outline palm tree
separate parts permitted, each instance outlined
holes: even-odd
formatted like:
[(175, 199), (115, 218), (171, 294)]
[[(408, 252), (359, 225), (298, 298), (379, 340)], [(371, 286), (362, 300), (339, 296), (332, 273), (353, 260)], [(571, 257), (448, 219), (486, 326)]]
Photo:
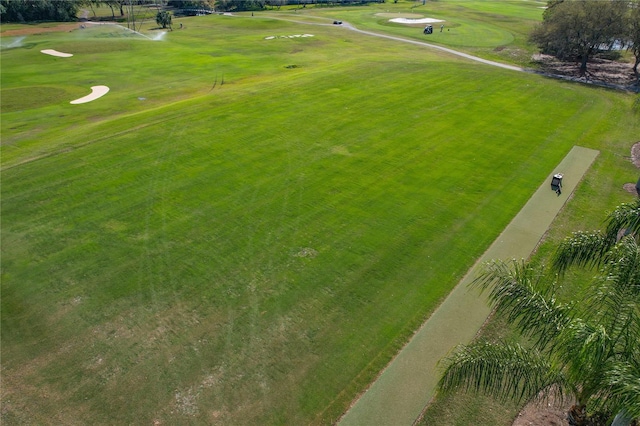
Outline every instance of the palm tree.
[[(460, 347), (444, 360), (444, 373), (439, 382), (439, 389), (444, 392), (459, 389), (482, 391), (503, 399), (511, 398), (520, 401), (549, 396), (553, 392), (574, 398), (576, 402), (567, 415), (571, 425), (600, 424), (619, 412), (628, 418), (640, 419), (640, 199), (633, 203), (621, 205), (607, 217), (606, 227), (603, 231), (575, 233), (562, 242), (554, 256), (552, 267), (545, 269), (524, 261), (490, 261), (474, 283), (482, 289), (489, 291), (489, 300), (498, 315), (504, 315), (529, 342), (526, 346), (514, 343), (495, 343), (480, 341)], [(566, 271), (573, 267), (596, 269), (597, 273), (584, 293), (569, 302), (559, 301), (558, 294)]]
[(168, 11), (159, 11), (156, 16), (156, 23), (161, 26), (162, 26), (163, 30), (167, 28), (167, 26), (171, 27), (172, 21), (172, 17), (170, 12)]

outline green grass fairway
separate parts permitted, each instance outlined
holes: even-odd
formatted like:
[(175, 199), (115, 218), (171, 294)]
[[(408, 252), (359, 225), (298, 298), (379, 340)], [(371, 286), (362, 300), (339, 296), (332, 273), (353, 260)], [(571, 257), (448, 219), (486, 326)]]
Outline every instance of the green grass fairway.
[[(419, 47), (363, 35), (331, 25), (321, 26), (270, 19), (218, 15), (177, 20), (185, 25), (153, 42), (159, 31), (144, 27), (145, 38), (111, 25), (25, 36), (1, 36), (1, 270), (2, 424), (330, 424), (339, 418), (520, 210), (546, 176), (575, 144), (602, 151), (595, 168), (617, 170), (612, 176), (622, 177), (630, 145), (640, 132), (634, 96), (486, 66)], [(110, 93), (88, 104), (70, 105), (96, 85), (108, 85)], [(75, 54), (69, 59), (39, 53), (46, 48)], [(596, 195), (605, 184), (601, 179), (584, 183)]]

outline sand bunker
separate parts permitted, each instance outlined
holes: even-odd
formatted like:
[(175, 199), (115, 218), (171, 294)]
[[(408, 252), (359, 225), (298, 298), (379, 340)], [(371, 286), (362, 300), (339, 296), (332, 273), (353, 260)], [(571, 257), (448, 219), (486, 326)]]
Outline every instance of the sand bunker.
[(309, 34), (295, 34), (297, 35), (281, 36), (268, 36), (264, 38), (267, 40), (269, 40), (279, 38), (293, 38), (308, 37), (312, 37), (315, 35)]
[(41, 50), (41, 54), (42, 53), (53, 56), (60, 57), (71, 57), (74, 55), (73, 54), (61, 52), (51, 49), (44, 49), (46, 50)]
[(267, 39), (267, 40), (279, 38), (293, 38), (308, 37), (312, 37), (315, 35), (309, 34), (294, 34), (296, 35), (292, 35), (286, 36), (288, 35), (278, 36), (270, 36), (264, 38)]
[(69, 103), (74, 104), (80, 104), (89, 102), (99, 98), (103, 96), (109, 92), (109, 87), (105, 86), (91, 86), (92, 93), (84, 97), (74, 100)]
[(445, 22), (442, 20), (431, 18), (409, 19), (407, 18), (393, 18), (388, 21), (393, 22), (405, 24), (423, 24), (432, 23)]

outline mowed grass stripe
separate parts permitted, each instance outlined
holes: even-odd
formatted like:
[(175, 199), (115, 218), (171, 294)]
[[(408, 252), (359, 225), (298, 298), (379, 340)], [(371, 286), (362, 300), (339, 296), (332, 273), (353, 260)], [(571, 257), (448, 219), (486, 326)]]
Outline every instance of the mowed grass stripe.
[[(263, 74), (267, 59), (257, 60), (254, 78), (233, 81), (212, 95), (176, 103), (174, 98), (148, 112), (117, 109), (113, 99), (63, 118), (31, 146), (60, 153), (2, 171), (2, 232), (3, 244), (2, 314), (3, 376), (11, 389), (9, 415), (34, 421), (149, 422), (158, 419), (166, 423), (325, 423), (337, 418), (354, 396), (375, 376), (527, 199), (540, 177), (579, 136), (597, 145), (608, 111), (628, 104), (627, 98), (575, 86), (438, 58), (414, 48), (392, 50), (388, 42), (349, 46), (341, 37), (323, 37), (319, 56), (339, 45), (343, 49), (337, 61), (291, 74)], [(66, 104), (25, 112), (25, 124), (65, 111)], [(278, 64), (298, 62), (289, 44)], [(32, 383), (51, 396), (46, 403), (24, 383)], [(114, 81), (129, 75), (113, 67)], [(241, 47), (250, 49), (255, 41), (240, 38)], [(74, 150), (55, 151), (62, 141)], [(82, 146), (92, 134), (101, 140)], [(218, 44), (231, 52), (238, 46)], [(60, 83), (69, 79), (53, 73)], [(99, 112), (100, 120), (86, 122)]]

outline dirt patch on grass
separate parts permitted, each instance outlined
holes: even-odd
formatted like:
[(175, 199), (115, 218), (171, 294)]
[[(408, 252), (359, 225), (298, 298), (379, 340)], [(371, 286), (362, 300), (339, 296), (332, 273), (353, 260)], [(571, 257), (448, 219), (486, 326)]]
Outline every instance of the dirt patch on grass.
[(640, 81), (633, 71), (632, 64), (629, 63), (596, 58), (591, 59), (587, 66), (587, 72), (584, 74), (580, 74), (579, 63), (562, 61), (550, 55), (537, 54), (532, 57), (533, 62), (537, 64), (539, 68), (538, 71), (543, 74), (567, 79), (573, 81), (596, 84), (635, 91), (640, 91)]
[(634, 195), (638, 195), (638, 193), (637, 191), (634, 183), (626, 183), (623, 185), (623, 189), (627, 192)]
[(532, 409), (526, 407), (518, 416), (512, 425), (513, 426), (526, 426), (537, 425), (560, 426), (567, 426), (569, 425), (566, 414), (563, 410), (555, 408), (543, 409), (536, 407)]
[(547, 426), (568, 426), (567, 414), (574, 403), (573, 399), (560, 397), (556, 387), (552, 386), (545, 394), (538, 394), (539, 398), (529, 402), (523, 407), (511, 426), (549, 425)]
[(65, 23), (49, 27), (37, 26), (32, 26), (26, 25), (22, 28), (3, 31), (1, 32), (2, 36), (19, 36), (32, 35), (53, 32), (71, 31), (79, 28), (80, 24), (78, 23)]
[(638, 168), (640, 168), (640, 141), (634, 144), (631, 149), (631, 160), (634, 165)]

